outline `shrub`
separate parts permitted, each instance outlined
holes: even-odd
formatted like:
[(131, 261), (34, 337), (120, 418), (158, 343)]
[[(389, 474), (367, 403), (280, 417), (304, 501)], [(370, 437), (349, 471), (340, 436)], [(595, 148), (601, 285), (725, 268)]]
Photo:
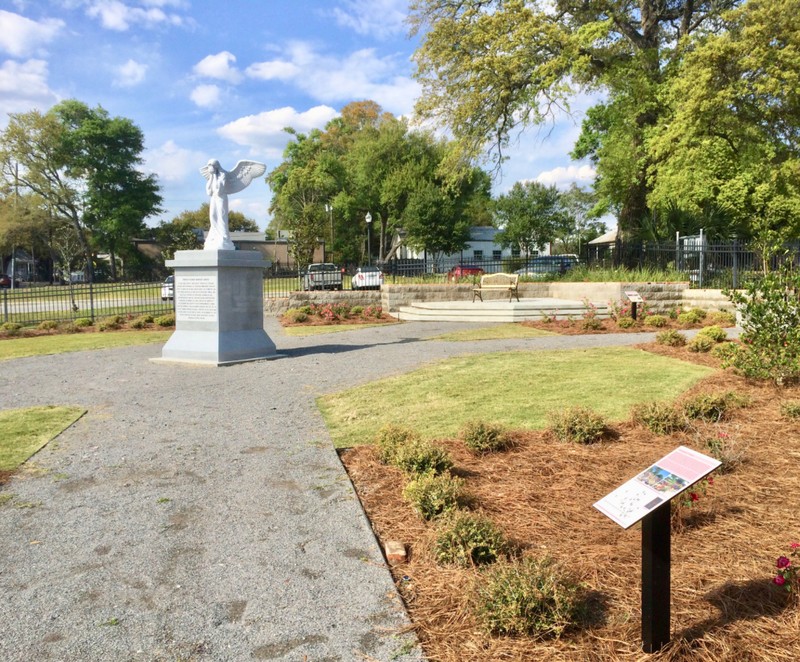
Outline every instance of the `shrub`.
[(78, 318), (74, 320), (74, 324), (80, 328), (88, 327), (93, 325), (92, 319), (83, 317), (85, 318)]
[(725, 362), (730, 362), (733, 358), (734, 354), (738, 351), (739, 345), (734, 342), (722, 342), (711, 349), (711, 355)]
[(473, 513), (458, 512), (443, 523), (437, 534), (434, 551), (437, 562), (443, 564), (453, 564), (464, 567), (493, 563), (506, 554), (508, 549), (508, 543), (505, 537), (490, 519)]
[[(148, 322), (145, 316), (141, 316), (131, 321), (130, 326), (136, 329), (142, 329), (147, 327)], [(151, 320), (152, 322), (152, 317)]]
[(116, 330), (121, 327), (121, 323), (118, 321), (116, 316), (112, 316), (104, 319), (99, 322), (97, 326), (99, 332), (110, 330)]
[(408, 483), (404, 489), (403, 496), (424, 519), (429, 520), (433, 519), (458, 508), (459, 502), (463, 497), (463, 480), (452, 476), (449, 472), (438, 475), (430, 474), (420, 475)]
[(717, 344), (709, 337), (698, 334), (688, 343), (687, 348), (689, 351), (699, 353), (707, 353)]
[(154, 321), (155, 324), (161, 327), (169, 327), (175, 325), (175, 314), (169, 314), (161, 316), (155, 318)]
[(731, 439), (727, 432), (719, 432), (717, 436), (713, 438), (706, 439), (705, 444), (710, 455), (722, 463), (718, 469), (719, 473), (731, 473), (745, 461), (745, 452), (738, 442)]
[(411, 442), (416, 442), (420, 440), (420, 436), (412, 429), (397, 425), (389, 424), (382, 427), (378, 432), (374, 440), (378, 450), (378, 456), (381, 462), (388, 465), (394, 465), (395, 463), (398, 450), (401, 446)]
[(708, 321), (715, 325), (724, 326), (731, 326), (735, 325), (736, 321), (735, 315), (726, 311), (715, 311), (709, 313), (706, 319)]
[(360, 316), (362, 315), (364, 310), (363, 306), (360, 306), (356, 305), (358, 306), (353, 306), (351, 309), (351, 314), (354, 316)]
[(590, 409), (578, 406), (574, 406), (563, 410), (552, 411), (549, 415), (549, 430), (559, 441), (589, 444), (600, 440), (606, 431), (607, 425), (603, 417)]
[(617, 324), (620, 328), (626, 329), (631, 328), (636, 325), (637, 322), (631, 317), (621, 317), (616, 320)]
[(667, 323), (667, 317), (659, 314), (654, 314), (649, 316), (644, 319), (644, 323), (646, 326), (650, 326), (658, 328), (665, 326)]
[(44, 320), (37, 325), (37, 329), (40, 330), (49, 331), (54, 330), (58, 328), (58, 323), (54, 320)]
[(580, 586), (570, 578), (559, 571), (550, 558), (537, 559), (527, 558), (517, 562), (500, 563), (488, 569), (480, 579), (475, 591), (475, 608), (478, 621), (488, 633), (498, 635), (528, 635), (536, 637), (557, 636), (576, 621), (581, 611)]
[(76, 333), (80, 333), (80, 328), (73, 322), (66, 322), (59, 325), (59, 330), (65, 334)]
[(303, 310), (299, 308), (291, 308), (284, 313), (283, 318), (287, 323), (302, 323), (308, 319), (308, 314)]
[(800, 289), (800, 273), (787, 269), (771, 273), (758, 280), (749, 281), (745, 292), (729, 291), (724, 292), (741, 311), (743, 332), (740, 337), (743, 346), (723, 366), (731, 366), (748, 378), (770, 380), (779, 385), (800, 381), (800, 300), (796, 294)]
[(679, 314), (677, 320), (678, 324), (689, 326), (699, 324), (706, 318), (706, 311), (696, 308)]
[(698, 419), (713, 422), (717, 422), (723, 419), (731, 409), (744, 406), (745, 402), (736, 394), (732, 392), (709, 394), (706, 393), (700, 394), (685, 402), (682, 408), (686, 417), (690, 419)]
[(657, 334), (655, 343), (675, 347), (680, 347), (686, 345), (687, 341), (686, 336), (675, 330), (666, 330)]
[(792, 419), (796, 419), (800, 418), (800, 401), (789, 401), (781, 404), (781, 415), (786, 418)]
[(393, 464), (405, 472), (414, 475), (431, 474), (438, 475), (450, 469), (453, 464), (448, 452), (443, 448), (425, 440), (418, 439), (401, 444), (396, 450)]
[(123, 325), (127, 319), (121, 315), (112, 315), (107, 317), (102, 320), (109, 324), (115, 324), (119, 326)]
[(5, 322), (0, 325), (0, 331), (2, 331), (3, 335), (9, 336), (13, 336), (20, 335), (22, 329), (22, 325), (14, 322)]
[(670, 403), (655, 401), (635, 405), (632, 410), (632, 417), (635, 422), (639, 422), (655, 434), (663, 435), (678, 431), (685, 429), (686, 425), (685, 419), (677, 409)]
[(715, 325), (705, 327), (699, 331), (697, 335), (709, 338), (715, 343), (719, 343), (727, 340), (727, 332), (719, 326)]
[(460, 432), (460, 436), (463, 440), (466, 447), (474, 453), (481, 454), (499, 451), (508, 447), (510, 440), (507, 432), (501, 425), (479, 421), (470, 421), (463, 426)]
[(594, 317), (586, 317), (580, 322), (582, 330), (598, 330), (603, 328), (602, 321)]

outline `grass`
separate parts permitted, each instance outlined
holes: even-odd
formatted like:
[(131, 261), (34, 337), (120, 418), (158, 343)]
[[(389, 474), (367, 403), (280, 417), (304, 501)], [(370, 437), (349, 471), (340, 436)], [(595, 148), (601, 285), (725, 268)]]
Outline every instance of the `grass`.
[(400, 424), (419, 431), (427, 438), (453, 438), (467, 421), (478, 418), (515, 428), (545, 429), (550, 410), (578, 405), (590, 408), (610, 421), (627, 419), (632, 405), (646, 401), (672, 399), (711, 373), (713, 369), (630, 348), (601, 348), (590, 350), (511, 352), (476, 355), (445, 360), (401, 376), (389, 378), (320, 398), (318, 402), (336, 447), (346, 447), (371, 443), (376, 430), (387, 424)]
[(69, 334), (60, 334), (27, 338), (13, 338), (0, 341), (0, 361), (4, 360), (34, 356), (55, 354), (67, 352), (114, 348), (119, 347), (164, 342), (168, 339), (173, 331), (161, 331), (129, 332), (114, 332)]
[(481, 328), (461, 331), (445, 334), (431, 338), (430, 340), (457, 342), (467, 342), (485, 340), (510, 339), (550, 336), (559, 334), (547, 331), (524, 326), (514, 323), (507, 323)]
[(14, 470), (64, 430), (80, 418), (87, 410), (78, 407), (50, 406), (14, 410), (0, 411), (0, 470), (5, 471)]
[(309, 336), (340, 332), (380, 326), (386, 326), (386, 323), (378, 323), (376, 324), (347, 324), (325, 325), (311, 325), (305, 326), (301, 325), (288, 327), (283, 327), (284, 333), (288, 336), (296, 336), (294, 337)]

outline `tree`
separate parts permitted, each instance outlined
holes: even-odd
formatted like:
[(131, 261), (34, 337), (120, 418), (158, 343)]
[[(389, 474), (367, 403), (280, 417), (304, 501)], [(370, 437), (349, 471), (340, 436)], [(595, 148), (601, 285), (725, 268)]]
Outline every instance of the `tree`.
[[(800, 236), (800, 58), (800, 13), (794, 0), (752, 0), (726, 16), (727, 31), (699, 39), (661, 96), (667, 116), (651, 135), (648, 144), (655, 158), (649, 173), (655, 184), (649, 198), (651, 206), (664, 215), (674, 208), (702, 219), (707, 232), (723, 236), (730, 233), (745, 239), (754, 237), (767, 258), (783, 241)], [(724, 223), (714, 223), (720, 216)]]
[(593, 217), (593, 211), (597, 201), (597, 196), (592, 192), (580, 188), (573, 182), (567, 191), (561, 192), (559, 196), (559, 203), (563, 213), (557, 220), (554, 229), (554, 237), (560, 248), (560, 252), (580, 255), (582, 246), (606, 231), (605, 223)]
[(111, 255), (112, 274), (116, 267), (114, 257), (118, 250), (127, 250), (132, 237), (143, 231), (145, 218), (159, 211), (161, 201), (155, 176), (143, 174), (139, 169), (144, 143), (142, 132), (128, 119), (110, 116), (102, 107), (92, 109), (77, 100), (69, 100), (56, 105), (44, 114), (36, 110), (25, 113), (11, 114), (8, 126), (0, 137), (0, 165), (7, 181), (39, 196), (55, 219), (71, 224), (82, 247), (87, 265), (91, 263), (92, 240), (98, 248), (107, 250)]
[(558, 190), (555, 186), (546, 186), (536, 181), (516, 182), (509, 192), (498, 197), (495, 203), (496, 222), (500, 230), (496, 236), (496, 241), (503, 247), (517, 246), (525, 255), (536, 254), (539, 248), (554, 240), (557, 226), (564, 224), (565, 219)]
[(656, 97), (661, 85), (669, 80), (689, 35), (716, 29), (720, 11), (737, 4), (739, 0), (557, 0), (548, 3), (543, 0), (415, 0), (412, 4), (412, 26), (415, 31), (424, 32), (422, 44), (416, 52), (417, 76), (424, 89), (416, 108), (420, 117), (449, 127), (457, 140), (451, 163), (463, 163), (464, 158), (473, 159), (488, 150), (498, 168), (511, 138), (520, 129), (552, 119), (579, 92), (603, 92), (607, 100), (589, 112), (574, 156), (592, 158), (598, 166), (596, 187), (603, 210), (618, 210), (620, 230), (626, 234), (637, 232), (642, 219), (650, 215), (646, 200), (651, 186), (647, 176), (650, 158), (645, 148), (646, 133), (659, 122), (661, 111)]

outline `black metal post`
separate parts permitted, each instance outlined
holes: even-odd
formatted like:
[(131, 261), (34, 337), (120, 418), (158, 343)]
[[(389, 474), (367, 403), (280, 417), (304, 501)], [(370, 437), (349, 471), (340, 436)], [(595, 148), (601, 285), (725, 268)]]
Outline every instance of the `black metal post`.
[(669, 501), (653, 511), (642, 520), (642, 636), (644, 653), (653, 653), (658, 651), (670, 641), (670, 577), (671, 573), (670, 528), (671, 510)]
[(631, 305), (631, 314), (633, 321), (637, 320), (637, 302), (632, 300)]

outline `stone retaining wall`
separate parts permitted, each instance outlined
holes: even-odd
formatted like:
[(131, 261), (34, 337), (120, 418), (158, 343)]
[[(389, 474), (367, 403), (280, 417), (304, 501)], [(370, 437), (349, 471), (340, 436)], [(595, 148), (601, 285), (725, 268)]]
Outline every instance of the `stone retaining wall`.
[(323, 290), (319, 291), (299, 291), (291, 293), (288, 298), (266, 298), (264, 304), (265, 313), (273, 315), (280, 315), (290, 308), (295, 308), (311, 304), (345, 303), (351, 306), (358, 306), (381, 305), (382, 292), (374, 290), (359, 290), (355, 291), (349, 290), (337, 291), (333, 290)]

